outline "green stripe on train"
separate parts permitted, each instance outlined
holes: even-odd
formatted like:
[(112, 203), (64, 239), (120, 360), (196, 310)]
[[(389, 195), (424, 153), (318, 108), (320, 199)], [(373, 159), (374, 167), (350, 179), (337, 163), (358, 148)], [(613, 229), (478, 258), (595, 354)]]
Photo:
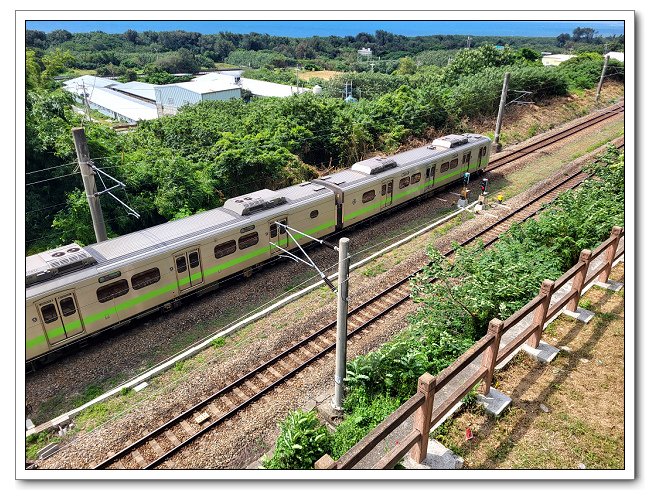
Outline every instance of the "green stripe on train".
[[(441, 176), (439, 176), (426, 182), (422, 186), (418, 185), (394, 195), (392, 201), (398, 200), (415, 192), (428, 187), (439, 183), (454, 176), (459, 176), (465, 173), (457, 171)], [(348, 214), (343, 218), (346, 222), (360, 215), (379, 208), (384, 203), (383, 199), (379, 201), (367, 206), (354, 212)], [(468, 168), (468, 172), (474, 168), (478, 167), (478, 162), (472, 168), (471, 164)]]
[[(108, 316), (135, 306), (143, 302), (176, 289), (192, 280), (198, 281), (201, 277), (201, 271), (190, 276), (151, 290), (145, 293), (133, 298), (125, 300), (100, 312), (87, 316), (83, 318), (83, 324), (87, 326)], [(213, 267), (203, 270), (203, 277), (208, 276), (265, 253), (276, 248), (271, 245), (254, 250)], [(32, 339), (26, 340), (26, 348), (33, 348), (48, 341), (44, 334)], [(305, 234), (313, 234), (318, 232), (335, 226), (335, 221), (329, 221), (323, 224), (306, 231)], [(52, 340), (65, 334), (65, 327), (58, 327), (47, 332), (47, 336)], [(82, 327), (81, 321), (77, 320), (68, 324), (64, 324), (68, 330), (78, 329)], [(297, 239), (304, 238), (301, 234), (297, 234), (293, 237)]]

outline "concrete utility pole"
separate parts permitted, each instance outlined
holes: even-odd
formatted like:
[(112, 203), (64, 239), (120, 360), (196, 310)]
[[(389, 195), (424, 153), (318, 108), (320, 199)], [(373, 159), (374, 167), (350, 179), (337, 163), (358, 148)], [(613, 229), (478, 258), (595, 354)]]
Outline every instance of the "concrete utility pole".
[(72, 132), (80, 170), (91, 214), (95, 234), (97, 242), (108, 240), (102, 211), (99, 198), (97, 195), (96, 185), (93, 171), (89, 164), (90, 158), (85, 132), (83, 128), (73, 128)]
[(607, 66), (608, 66), (609, 56), (605, 56), (605, 59), (599, 83), (597, 88), (596, 97), (596, 102), (600, 101), (599, 100), (601, 90), (606, 72)]
[(494, 147), (495, 151), (500, 151), (501, 147), (499, 143), (501, 126), (502, 122), (504, 108), (506, 103), (509, 83), (510, 73), (506, 72), (504, 76), (504, 80), (501, 97), (495, 131), (493, 148)]
[(332, 402), (332, 406), (335, 410), (339, 411), (343, 409), (342, 405), (344, 392), (344, 380), (346, 373), (347, 330), (348, 308), (348, 290), (349, 268), (350, 264), (349, 259), (349, 238), (341, 238), (339, 242), (339, 265), (338, 288), (337, 319), (337, 333), (336, 354), (335, 377), (335, 393)]

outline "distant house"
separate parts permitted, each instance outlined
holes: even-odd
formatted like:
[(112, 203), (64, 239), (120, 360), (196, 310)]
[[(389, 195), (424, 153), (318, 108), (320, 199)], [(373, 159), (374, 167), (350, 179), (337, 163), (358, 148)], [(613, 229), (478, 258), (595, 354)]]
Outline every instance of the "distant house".
[(624, 62), (624, 53), (620, 52), (609, 52), (604, 56), (609, 56), (610, 59), (614, 59), (620, 61), (620, 62)]
[(545, 66), (557, 66), (563, 62), (564, 62), (576, 56), (575, 55), (565, 54), (552, 54), (548, 55), (544, 55), (542, 58), (542, 64)]
[(181, 106), (212, 100), (228, 100), (241, 98), (241, 87), (232, 83), (216, 81), (192, 81), (186, 82), (155, 86), (155, 98), (158, 116), (175, 115)]

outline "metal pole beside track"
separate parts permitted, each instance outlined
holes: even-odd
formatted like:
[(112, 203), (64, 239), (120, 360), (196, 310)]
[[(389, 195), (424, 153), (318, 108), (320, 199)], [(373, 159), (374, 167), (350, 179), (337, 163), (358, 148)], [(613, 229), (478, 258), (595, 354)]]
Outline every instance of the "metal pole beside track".
[(496, 125), (494, 139), (494, 145), (495, 151), (500, 151), (501, 147), (499, 142), (500, 138), (500, 133), (504, 109), (506, 104), (508, 90), (510, 77), (510, 73), (506, 72), (504, 76), (504, 80), (499, 108)]
[(95, 234), (97, 242), (107, 241), (107, 235), (102, 211), (99, 198), (97, 192), (94, 173), (89, 164), (90, 156), (86, 138), (84, 128), (73, 128), (72, 131), (78, 162), (90, 210)]
[(602, 70), (600, 79), (597, 87), (596, 96), (595, 98), (597, 103), (599, 100), (601, 91), (607, 68), (609, 60), (609, 56), (605, 56), (604, 64)]
[(350, 260), (349, 257), (349, 238), (341, 238), (339, 241), (339, 266), (337, 316), (337, 332), (336, 355), (335, 380), (335, 391), (331, 406), (337, 411), (342, 411), (342, 407), (344, 392), (344, 380), (346, 372), (347, 330), (348, 308), (348, 287)]

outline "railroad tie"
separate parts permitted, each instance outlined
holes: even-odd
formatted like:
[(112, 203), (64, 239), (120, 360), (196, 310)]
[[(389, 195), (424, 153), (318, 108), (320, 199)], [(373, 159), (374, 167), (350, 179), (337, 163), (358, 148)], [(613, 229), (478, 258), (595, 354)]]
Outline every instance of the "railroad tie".
[(225, 412), (221, 411), (214, 402), (211, 402), (207, 407), (208, 411), (209, 409), (212, 414), (214, 420), (216, 420), (220, 418)]
[(152, 441), (149, 441), (151, 447), (156, 454), (157, 456), (161, 456), (165, 453), (163, 449), (158, 442), (154, 439), (150, 440)]
[(225, 395), (223, 395), (222, 397), (221, 395), (221, 400), (229, 411), (236, 407), (237, 406), (239, 406), (236, 404), (230, 399)]
[(253, 391), (253, 394), (256, 394), (260, 392), (260, 389), (249, 380), (247, 380), (243, 383), (252, 391)]
[(165, 430), (165, 435), (171, 444), (176, 447), (180, 445), (181, 443), (180, 441), (171, 430)]
[(139, 452), (138, 450), (133, 450), (131, 454), (135, 460), (139, 467), (143, 468), (144, 469), (148, 464)]
[(244, 402), (251, 398), (238, 388), (236, 387), (233, 388), (233, 393)]
[[(277, 361), (277, 363), (278, 365), (287, 372), (289, 372), (293, 369), (287, 365), (284, 361), (284, 360), (281, 359)], [(284, 376), (280, 375), (280, 379), (281, 378)]]
[(277, 379), (281, 379), (282, 377), (282, 375), (272, 367), (267, 367), (268, 372), (269, 372)]
[(180, 423), (181, 426), (184, 432), (189, 436), (191, 436), (195, 434), (194, 430), (192, 428), (186, 420), (182, 420)]
[(267, 386), (271, 383), (268, 378), (267, 378), (261, 373), (257, 373), (256, 376), (262, 383), (265, 388)]

